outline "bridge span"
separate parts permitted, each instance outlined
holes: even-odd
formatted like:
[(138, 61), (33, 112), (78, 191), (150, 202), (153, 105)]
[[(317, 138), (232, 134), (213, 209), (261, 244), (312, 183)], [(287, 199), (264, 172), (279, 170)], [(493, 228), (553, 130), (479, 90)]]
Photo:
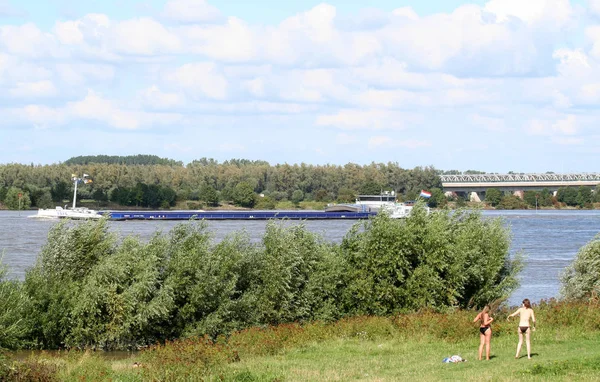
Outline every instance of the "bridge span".
[(556, 192), (560, 187), (579, 186), (588, 186), (595, 187), (600, 185), (600, 173), (581, 173), (577, 174), (478, 174), (456, 175), (440, 175), (444, 192), (449, 193), (471, 193), (471, 199), (476, 201), (480, 199), (478, 194), (484, 193), (488, 188), (494, 188), (515, 193), (519, 193), (530, 190), (541, 190), (546, 188), (552, 192)]

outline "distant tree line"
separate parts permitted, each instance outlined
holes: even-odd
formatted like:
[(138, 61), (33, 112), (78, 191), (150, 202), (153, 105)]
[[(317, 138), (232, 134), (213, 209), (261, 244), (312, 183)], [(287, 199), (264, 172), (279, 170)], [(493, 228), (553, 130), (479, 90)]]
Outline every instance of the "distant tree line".
[(573, 207), (586, 208), (593, 208), (593, 203), (600, 203), (600, 187), (579, 186), (577, 187), (562, 187), (557, 190), (556, 195), (546, 188), (542, 190), (532, 190), (524, 191), (523, 198), (514, 195), (510, 192), (503, 192), (495, 188), (490, 188), (486, 190), (485, 197), (485, 202), (499, 209), (525, 209), (535, 207), (549, 207), (553, 206), (558, 207), (562, 205)]
[(86, 165), (94, 163), (97, 164), (113, 164), (136, 165), (158, 165), (179, 166), (183, 166), (183, 162), (165, 158), (161, 158), (154, 155), (143, 155), (124, 156), (109, 156), (105, 155), (87, 156), (81, 156), (73, 157), (64, 162), (65, 165)]
[[(131, 206), (157, 208), (168, 208), (174, 206), (176, 202), (176, 194), (174, 190), (169, 187), (151, 184), (150, 186), (139, 182), (135, 187), (131, 188), (125, 187), (118, 187), (113, 189), (110, 194), (110, 200), (124, 206)], [(101, 190), (96, 190), (102, 193), (94, 196), (94, 200), (99, 197), (104, 199), (105, 195)]]
[[(123, 164), (136, 158), (153, 158), (152, 156), (120, 157), (97, 156), (71, 158), (67, 163), (47, 165), (0, 164), (0, 202), (11, 208), (16, 208), (14, 195), (21, 194), (21, 208), (48, 207), (71, 200), (73, 193), (72, 174), (89, 174), (93, 182), (77, 187), (78, 199), (96, 200), (99, 204), (109, 201), (126, 206), (142, 206), (165, 207), (174, 205), (175, 201), (194, 201), (203, 206), (217, 206), (221, 203), (228, 202), (244, 207), (271, 208), (279, 201), (290, 201), (296, 204), (303, 201), (330, 202), (353, 202), (357, 194), (378, 194), (382, 191), (396, 191), (400, 200), (415, 200), (422, 189), (442, 191), (439, 171), (432, 167), (417, 167), (413, 169), (404, 169), (394, 162), (384, 163), (332, 165), (284, 164), (271, 165), (267, 162), (235, 159), (220, 163), (213, 159), (202, 158), (184, 166), (174, 161), (166, 160), (168, 164)], [(119, 163), (108, 163), (110, 158)]]

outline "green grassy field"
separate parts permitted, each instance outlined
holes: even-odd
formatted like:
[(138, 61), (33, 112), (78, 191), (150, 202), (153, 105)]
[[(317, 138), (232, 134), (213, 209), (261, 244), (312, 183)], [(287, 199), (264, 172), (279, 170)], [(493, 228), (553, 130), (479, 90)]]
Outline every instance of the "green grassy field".
[[(600, 380), (600, 333), (593, 333), (584, 337), (574, 334), (544, 333), (540, 329), (533, 338), (531, 360), (527, 360), (526, 353), (522, 351), (520, 360), (514, 359), (517, 341), (516, 331), (514, 338), (504, 337), (493, 341), (491, 361), (477, 361), (478, 337), (474, 331), (473, 340), (451, 344), (443, 342), (428, 342), (392, 340), (380, 341), (354, 339), (333, 341), (320, 344), (314, 344), (269, 357), (255, 357), (230, 365), (220, 373), (210, 376), (217, 381), (221, 375), (227, 381), (245, 380), (250, 381), (420, 381), (516, 381), (520, 380), (595, 381)], [(455, 354), (461, 355), (467, 362), (452, 364), (441, 363), (443, 358)]]
[[(318, 322), (305, 325), (291, 324), (268, 328), (253, 328), (233, 334), (214, 343), (207, 339), (188, 339), (160, 345), (126, 359), (112, 360), (97, 352), (71, 352), (59, 354), (39, 354), (15, 363), (4, 362), (6, 379), (17, 376), (23, 381), (277, 381), (545, 381), (600, 381), (600, 315), (597, 303), (550, 303), (537, 309), (538, 330), (532, 333), (532, 359), (528, 361), (524, 344), (519, 360), (514, 358), (518, 339), (516, 322), (506, 322), (507, 310), (497, 312), (493, 330), (491, 361), (477, 361), (479, 334), (477, 324), (472, 323), (474, 311), (458, 311), (445, 314), (425, 312), (387, 318), (377, 317), (358, 317), (327, 324)], [(443, 359), (455, 354), (465, 358), (467, 362), (453, 364), (443, 363)]]

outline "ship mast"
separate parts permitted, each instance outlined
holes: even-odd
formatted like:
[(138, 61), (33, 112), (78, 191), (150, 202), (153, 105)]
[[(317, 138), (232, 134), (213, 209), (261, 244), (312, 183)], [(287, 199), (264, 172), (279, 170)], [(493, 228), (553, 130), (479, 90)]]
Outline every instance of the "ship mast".
[(73, 177), (74, 185), (74, 189), (73, 202), (72, 209), (75, 209), (76, 207), (76, 202), (77, 186), (80, 179), (76, 177)]
[(82, 177), (78, 178), (75, 174), (72, 174), (72, 179), (74, 183), (74, 187), (73, 202), (72, 209), (76, 209), (76, 203), (77, 187), (79, 182), (87, 183), (91, 183), (91, 179), (88, 179), (89, 175), (84, 173)]

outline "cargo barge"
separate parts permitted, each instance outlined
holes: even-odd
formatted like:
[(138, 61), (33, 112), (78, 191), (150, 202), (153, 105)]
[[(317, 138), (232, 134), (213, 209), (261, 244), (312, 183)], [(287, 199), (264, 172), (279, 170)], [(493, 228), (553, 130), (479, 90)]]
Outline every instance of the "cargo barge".
[(279, 219), (302, 220), (325, 220), (344, 219), (348, 220), (357, 219), (367, 219), (376, 215), (376, 212), (335, 212), (313, 211), (113, 211), (97, 211), (102, 215), (107, 214), (110, 220), (122, 221), (131, 220), (262, 220)]

